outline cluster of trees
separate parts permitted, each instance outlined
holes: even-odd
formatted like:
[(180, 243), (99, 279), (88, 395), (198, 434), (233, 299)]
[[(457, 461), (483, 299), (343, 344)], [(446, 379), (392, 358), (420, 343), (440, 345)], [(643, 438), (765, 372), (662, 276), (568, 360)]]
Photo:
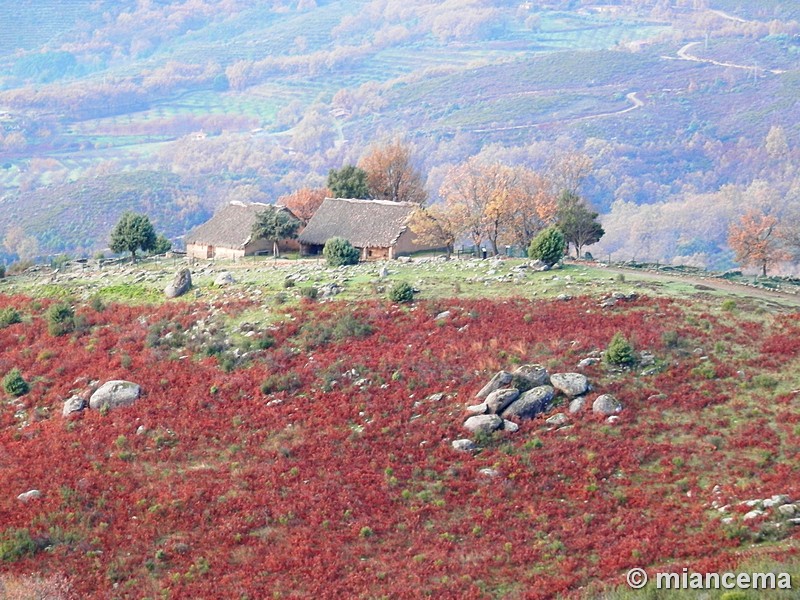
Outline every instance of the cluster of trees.
[(574, 248), (576, 257), (580, 257), (583, 247), (599, 241), (605, 232), (597, 220), (599, 216), (577, 192), (578, 181), (586, 175), (579, 167), (579, 158), (564, 163), (565, 169), (547, 174), (541, 173), (524, 166), (509, 166), (499, 162), (486, 162), (478, 157), (473, 157), (452, 168), (445, 178), (439, 193), (443, 201), (417, 212), (410, 226), (419, 238), (427, 243), (440, 243), (451, 251), (459, 239), (466, 238), (477, 247), (487, 240), (493, 253), (498, 254), (502, 245), (527, 247), (536, 234), (553, 224), (559, 228), (567, 244)]

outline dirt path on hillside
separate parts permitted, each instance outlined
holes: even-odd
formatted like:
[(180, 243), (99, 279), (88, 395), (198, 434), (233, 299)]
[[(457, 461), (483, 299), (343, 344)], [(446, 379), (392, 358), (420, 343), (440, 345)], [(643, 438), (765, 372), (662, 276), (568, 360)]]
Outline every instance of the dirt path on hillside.
[(732, 68), (751, 71), (761, 71), (779, 75), (787, 72), (781, 69), (762, 69), (754, 65), (743, 65), (735, 63), (723, 62), (699, 57), (689, 53), (690, 49), (703, 43), (699, 41), (695, 41), (688, 43), (678, 50), (677, 57), (663, 56), (662, 58), (669, 60), (682, 60), (701, 63), (705, 63), (728, 68)]
[(502, 131), (507, 131), (528, 129), (549, 126), (556, 124), (561, 124), (593, 120), (613, 116), (621, 115), (643, 107), (646, 104), (637, 96), (638, 92), (632, 92), (625, 95), (627, 99), (632, 105), (626, 108), (616, 111), (594, 114), (530, 124), (490, 128), (485, 128), (470, 130), (473, 133), (490, 133)]
[[(662, 282), (687, 283), (695, 285), (698, 292), (713, 290), (722, 291), (729, 293), (735, 293), (747, 297), (770, 301), (785, 307), (800, 308), (800, 296), (787, 292), (773, 291), (744, 285), (717, 278), (706, 278), (690, 275), (670, 274), (616, 266), (610, 266), (603, 268), (609, 272), (635, 276), (646, 281)], [(573, 263), (579, 265), (582, 263)]]

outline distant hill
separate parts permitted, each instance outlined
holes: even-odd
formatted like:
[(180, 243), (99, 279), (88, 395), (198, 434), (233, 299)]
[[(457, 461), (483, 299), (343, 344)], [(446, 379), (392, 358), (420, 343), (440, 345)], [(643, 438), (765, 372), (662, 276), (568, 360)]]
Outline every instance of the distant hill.
[(23, 192), (3, 199), (0, 203), (0, 232), (20, 226), (26, 234), (37, 238), (40, 255), (52, 255), (60, 253), (83, 254), (106, 248), (111, 230), (125, 210), (148, 214), (158, 232), (172, 238), (180, 236), (186, 231), (209, 217), (210, 211), (201, 205), (193, 188), (182, 182), (180, 176), (162, 172), (140, 171), (131, 173), (116, 174)]

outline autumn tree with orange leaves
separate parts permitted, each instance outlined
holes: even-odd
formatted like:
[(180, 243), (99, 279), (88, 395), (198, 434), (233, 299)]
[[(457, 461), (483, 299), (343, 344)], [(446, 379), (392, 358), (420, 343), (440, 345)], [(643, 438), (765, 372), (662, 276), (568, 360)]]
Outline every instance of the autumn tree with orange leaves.
[(439, 203), (426, 208), (421, 208), (414, 213), (409, 223), (409, 227), (414, 234), (417, 242), (422, 245), (439, 245), (446, 250), (447, 256), (450, 257), (461, 232), (461, 227), (465, 220), (462, 206)]
[(412, 164), (410, 147), (400, 141), (396, 140), (386, 145), (373, 147), (369, 153), (361, 159), (358, 166), (367, 173), (367, 182), (370, 194), (373, 198), (382, 199), (398, 202), (410, 202), (423, 205), (428, 197), (421, 174)]
[(461, 235), (467, 235), (476, 247), (486, 239), (490, 244), (494, 254), (498, 254), (500, 243), (515, 244), (527, 247), (531, 239), (541, 230), (554, 222), (558, 203), (552, 192), (553, 186), (547, 178), (525, 167), (519, 166), (513, 167), (497, 162), (487, 162), (474, 155), (466, 161), (452, 168), (445, 179), (439, 193), (448, 207), (459, 207), (456, 215), (460, 222)]
[(762, 276), (766, 276), (769, 267), (775, 263), (790, 259), (791, 255), (785, 250), (777, 218), (771, 214), (767, 214), (757, 209), (752, 209), (743, 215), (739, 222), (731, 226), (729, 230), (728, 242), (735, 255), (736, 260), (746, 267), (750, 266), (760, 268)]
[(307, 224), (310, 219), (321, 205), (324, 199), (333, 195), (328, 188), (311, 188), (305, 187), (278, 198), (277, 204), (282, 205), (289, 209), (303, 224)]

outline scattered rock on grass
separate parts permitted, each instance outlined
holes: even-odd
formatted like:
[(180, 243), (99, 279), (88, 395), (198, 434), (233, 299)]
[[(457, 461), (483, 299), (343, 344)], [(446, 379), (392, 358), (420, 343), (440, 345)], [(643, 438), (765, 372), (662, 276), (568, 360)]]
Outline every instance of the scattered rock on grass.
[(73, 414), (81, 412), (86, 406), (85, 401), (82, 397), (75, 395), (65, 401), (62, 411), (62, 416), (67, 417)]
[(451, 445), (453, 449), (458, 451), (469, 452), (475, 449), (476, 447), (475, 443), (469, 439), (458, 439), (452, 441)]
[(569, 422), (569, 418), (565, 414), (561, 413), (556, 413), (546, 419), (546, 423), (553, 426), (558, 427), (565, 425)]
[(586, 400), (585, 396), (580, 396), (570, 401), (569, 408), (569, 413), (573, 414), (577, 413), (583, 410), (585, 406)]

